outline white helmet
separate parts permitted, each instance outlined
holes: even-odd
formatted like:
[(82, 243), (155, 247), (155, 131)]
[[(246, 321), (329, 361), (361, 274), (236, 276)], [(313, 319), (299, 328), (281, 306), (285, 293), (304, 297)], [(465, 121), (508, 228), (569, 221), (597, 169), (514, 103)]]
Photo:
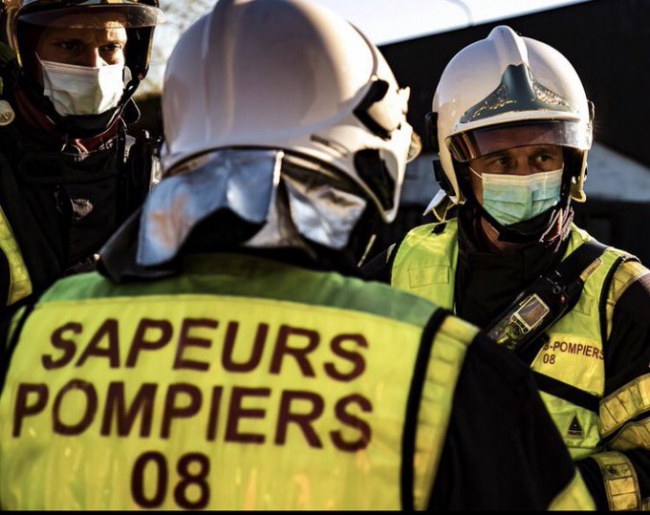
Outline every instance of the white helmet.
[(443, 72), (433, 99), (432, 111), (427, 120), (429, 134), (433, 145), (437, 146), (440, 159), (436, 174), (441, 186), (455, 202), (462, 202), (466, 197), (459, 182), (456, 163), (462, 163), (489, 153), (499, 150), (495, 129), (516, 126), (533, 126), (535, 131), (522, 131), (522, 139), (534, 134), (534, 139), (522, 140), (521, 145), (544, 143), (556, 144), (574, 149), (577, 155), (576, 165), (569, 168), (570, 182), (566, 190), (574, 200), (585, 201), (583, 186), (586, 174), (586, 156), (592, 141), (593, 105), (588, 101), (580, 78), (571, 64), (562, 54), (548, 45), (533, 39), (519, 36), (508, 26), (498, 26), (492, 30), (487, 38), (476, 42), (461, 50), (449, 63)]
[(279, 149), (289, 154), (315, 160), (341, 172), (359, 186), (376, 206), (384, 221), (392, 221), (396, 214), (407, 159), (416, 137), (406, 119), (409, 89), (401, 89), (387, 63), (376, 47), (359, 31), (333, 12), (304, 0), (220, 0), (213, 11), (194, 24), (184, 35), (168, 61), (162, 104), (165, 139), (162, 154), (163, 174), (174, 175), (178, 167), (192, 158), (218, 149), (235, 148)]

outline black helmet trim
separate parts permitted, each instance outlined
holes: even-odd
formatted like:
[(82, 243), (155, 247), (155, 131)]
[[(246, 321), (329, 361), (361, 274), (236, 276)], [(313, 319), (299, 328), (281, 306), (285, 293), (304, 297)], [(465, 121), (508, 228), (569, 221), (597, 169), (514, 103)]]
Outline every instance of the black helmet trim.
[[(165, 20), (161, 10), (151, 6), (128, 2), (130, 3), (88, 5), (63, 7), (58, 3), (50, 6), (39, 4), (37, 10), (30, 10), (28, 6), (18, 13), (18, 21), (43, 26), (65, 28), (106, 28), (105, 22), (107, 15), (114, 15), (123, 27), (128, 28), (152, 27)], [(83, 15), (83, 21), (81, 21), (78, 15)]]

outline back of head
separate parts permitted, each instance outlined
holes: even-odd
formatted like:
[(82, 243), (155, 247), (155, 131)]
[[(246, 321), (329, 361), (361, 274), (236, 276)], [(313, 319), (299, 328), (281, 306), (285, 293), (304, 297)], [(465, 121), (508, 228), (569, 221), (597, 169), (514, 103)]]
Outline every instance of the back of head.
[[(168, 189), (208, 172), (211, 186), (205, 212), (192, 214), (192, 224), (219, 209), (228, 209), (246, 221), (260, 224), (261, 231), (241, 244), (270, 247), (317, 244), (338, 251), (348, 246), (351, 235), (363, 214), (390, 222), (396, 215), (405, 167), (415, 137), (406, 119), (408, 90), (400, 89), (387, 63), (376, 48), (362, 33), (333, 12), (303, 0), (220, 0), (213, 11), (198, 21), (181, 37), (167, 65), (162, 104), (165, 138), (162, 157), (165, 178), (157, 189)], [(196, 196), (209, 193), (192, 191), (196, 205)], [(177, 237), (183, 241), (188, 231)]]

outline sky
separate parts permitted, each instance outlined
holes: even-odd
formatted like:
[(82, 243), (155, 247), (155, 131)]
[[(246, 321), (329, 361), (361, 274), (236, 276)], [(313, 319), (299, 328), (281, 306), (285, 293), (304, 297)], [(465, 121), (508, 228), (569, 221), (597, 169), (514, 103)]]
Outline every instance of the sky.
[(495, 20), (578, 3), (590, 0), (312, 0), (313, 2), (326, 6), (339, 13), (356, 25), (375, 43), (380, 45), (465, 27)]
[[(363, 31), (375, 44), (380, 45), (447, 31), (487, 22), (593, 0), (309, 0), (336, 11)], [(156, 29), (154, 43), (160, 51), (156, 53), (143, 91), (156, 90), (160, 89), (167, 58), (180, 34), (176, 25), (167, 24)], [(203, 13), (198, 13), (183, 22), (186, 28)], [(185, 0), (161, 0), (162, 8), (171, 2), (176, 4)], [(215, 2), (207, 2), (206, 13)]]

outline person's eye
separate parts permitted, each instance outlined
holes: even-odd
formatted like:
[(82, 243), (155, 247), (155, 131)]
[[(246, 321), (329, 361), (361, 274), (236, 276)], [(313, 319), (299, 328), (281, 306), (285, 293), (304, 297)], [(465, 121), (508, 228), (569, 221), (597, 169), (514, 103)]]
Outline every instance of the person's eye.
[(482, 162), (479, 168), (486, 173), (502, 173), (507, 172), (511, 164), (511, 159), (507, 156), (494, 156)]
[(553, 164), (557, 162), (561, 162), (561, 158), (554, 154), (545, 152), (539, 154), (534, 157), (534, 163), (541, 165), (546, 165)]
[(506, 156), (502, 156), (497, 158), (494, 162), (497, 166), (504, 168), (506, 168), (509, 166), (511, 161), (509, 157)]
[(62, 49), (68, 52), (73, 52), (81, 50), (82, 46), (82, 45), (79, 41), (71, 40), (69, 41), (64, 41), (57, 43), (57, 46)]
[(120, 43), (111, 43), (103, 46), (103, 50), (110, 53), (114, 53), (123, 50), (124, 45)]

